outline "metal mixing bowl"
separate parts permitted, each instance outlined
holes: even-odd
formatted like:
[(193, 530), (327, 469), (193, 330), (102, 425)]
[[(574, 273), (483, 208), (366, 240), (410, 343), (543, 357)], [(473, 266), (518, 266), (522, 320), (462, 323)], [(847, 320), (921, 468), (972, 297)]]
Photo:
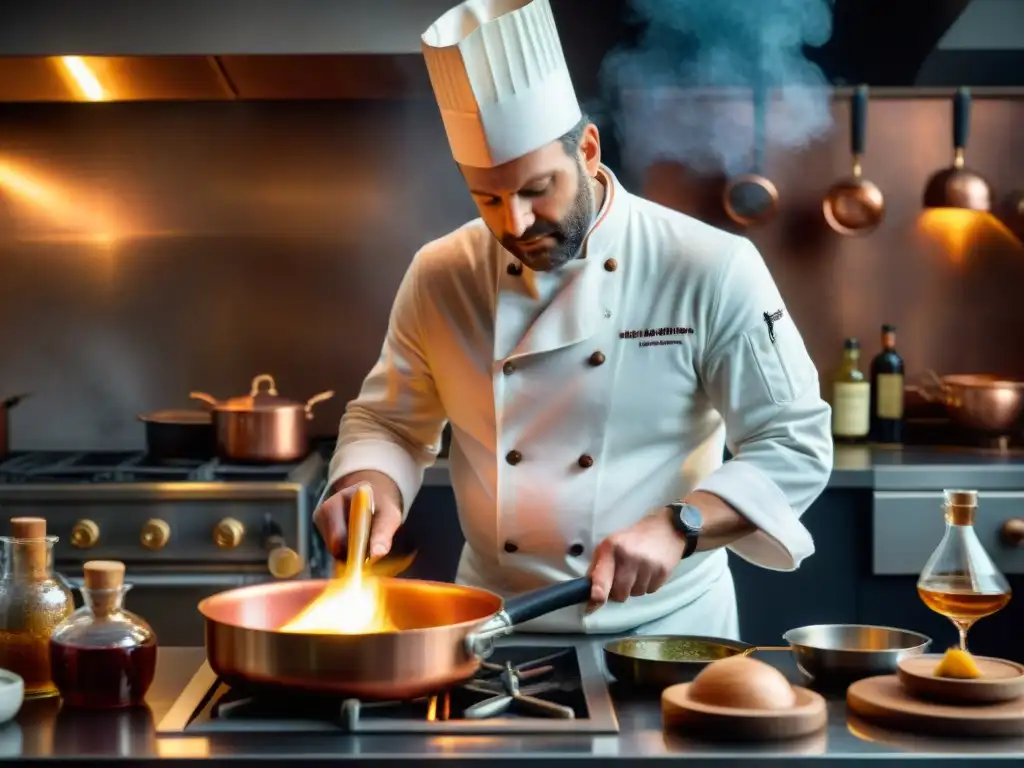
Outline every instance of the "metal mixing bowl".
[(931, 638), (916, 632), (889, 627), (849, 624), (832, 624), (807, 626), (787, 631), (783, 636), (790, 646), (800, 671), (815, 682), (849, 683), (862, 678), (878, 675), (895, 674), (899, 660), (904, 658), (925, 653), (931, 644)]

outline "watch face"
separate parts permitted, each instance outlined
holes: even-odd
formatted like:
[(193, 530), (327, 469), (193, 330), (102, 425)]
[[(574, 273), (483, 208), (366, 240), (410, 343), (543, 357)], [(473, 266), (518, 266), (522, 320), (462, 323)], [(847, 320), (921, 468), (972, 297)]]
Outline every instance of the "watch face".
[(697, 531), (701, 529), (703, 525), (703, 518), (699, 510), (694, 506), (689, 504), (682, 505), (679, 513), (680, 519), (686, 528)]

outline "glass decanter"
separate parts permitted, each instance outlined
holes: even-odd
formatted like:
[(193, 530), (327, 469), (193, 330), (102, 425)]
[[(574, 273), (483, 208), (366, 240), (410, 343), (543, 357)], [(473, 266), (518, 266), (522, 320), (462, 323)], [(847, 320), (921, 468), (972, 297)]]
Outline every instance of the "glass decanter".
[(47, 536), (45, 518), (11, 518), (11, 535), (1, 537), (3, 560), (0, 582), (0, 667), (16, 673), (23, 678), (26, 699), (57, 695), (57, 690), (52, 680), (49, 654), (52, 631), (73, 611), (74, 603), (70, 588), (53, 572), (53, 547), (57, 540), (57, 536)]
[(50, 654), (53, 678), (66, 706), (96, 709), (124, 708), (141, 705), (154, 677), (157, 655), (156, 633), (145, 620), (123, 608), (124, 598), (131, 585), (124, 583), (125, 565), (115, 561), (91, 561), (84, 564), (83, 605), (53, 631)]
[(960, 650), (967, 651), (967, 632), (976, 621), (997, 612), (1007, 605), (1011, 597), (1011, 589), (1007, 581), (994, 564), (977, 537), (974, 526), (979, 494), (975, 491), (946, 490), (944, 494), (945, 531), (942, 540), (927, 562), (919, 578), (917, 586), (920, 597), (931, 610), (948, 618), (959, 631)]

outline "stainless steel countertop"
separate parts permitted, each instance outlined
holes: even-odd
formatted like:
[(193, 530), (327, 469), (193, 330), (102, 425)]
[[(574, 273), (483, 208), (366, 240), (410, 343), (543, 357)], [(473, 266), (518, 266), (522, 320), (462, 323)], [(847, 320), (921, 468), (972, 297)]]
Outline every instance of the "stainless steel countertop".
[[(952, 486), (984, 490), (1024, 490), (1024, 451), (1017, 450), (1001, 453), (995, 450), (954, 447), (917, 447), (835, 446), (833, 470), (828, 487), (840, 489), (911, 490), (938, 490)], [(450, 482), (447, 459), (440, 459), (426, 471), (424, 484), (428, 486), (448, 486)]]
[[(754, 745), (709, 744), (662, 733), (658, 700), (615, 693), (620, 729), (619, 735), (560, 735), (458, 736), (428, 735), (288, 736), (272, 734), (156, 736), (156, 726), (205, 659), (203, 648), (162, 648), (147, 708), (113, 713), (93, 713), (62, 709), (58, 699), (27, 701), (15, 722), (0, 727), (0, 759), (20, 758), (48, 762), (79, 760), (167, 765), (179, 760), (201, 759), (237, 765), (279, 759), (306, 763), (354, 760), (371, 766), (440, 758), (495, 767), (528, 759), (584, 759), (600, 765), (655, 759), (683, 759), (687, 768), (702, 766), (769, 766), (798, 760), (816, 765), (835, 764), (852, 759), (885, 760), (887, 765), (964, 765), (966, 761), (988, 759), (1021, 760), (1024, 756), (1024, 738), (1002, 741), (926, 738), (888, 732), (848, 719), (843, 697), (829, 696), (829, 724), (821, 734), (795, 742)], [(763, 660), (772, 662), (796, 682), (798, 674), (787, 653), (766, 653)], [(575, 638), (583, 652), (598, 654), (607, 638)]]

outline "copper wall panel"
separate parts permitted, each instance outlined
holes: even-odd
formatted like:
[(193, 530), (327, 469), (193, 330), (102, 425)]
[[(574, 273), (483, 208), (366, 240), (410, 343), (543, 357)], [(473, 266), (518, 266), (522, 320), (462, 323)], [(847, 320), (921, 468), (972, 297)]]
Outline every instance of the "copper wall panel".
[[(141, 411), (186, 405), (190, 388), (225, 396), (243, 392), (255, 373), (273, 372), (283, 394), (298, 398), (332, 387), (339, 397), (319, 410), (314, 430), (329, 434), (378, 353), (394, 291), (416, 248), (476, 215), (450, 156), (435, 105), (427, 100), (321, 102), (61, 105), (0, 105), (0, 393), (29, 390), (35, 394), (11, 415), (14, 448), (141, 447), (144, 433), (133, 417)], [(819, 199), (834, 179), (848, 171), (845, 104), (834, 105), (837, 126), (831, 137), (797, 154), (769, 153), (767, 171), (781, 190), (782, 216), (766, 228), (749, 233), (762, 250), (825, 376), (847, 334), (862, 337), (867, 355), (874, 354), (879, 323), (895, 322), (911, 375), (932, 367), (943, 371), (1002, 370), (1024, 374), (1024, 351), (1013, 333), (1024, 324), (1024, 251), (1001, 234), (974, 234), (959, 248), (920, 234), (919, 200), (927, 175), (950, 160), (949, 102), (926, 100), (873, 101), (866, 172), (887, 194), (886, 223), (867, 239), (842, 239), (824, 228)], [(979, 100), (975, 107), (970, 160), (1003, 193), (1024, 185), (1024, 102)], [(664, 164), (645, 169), (621, 168), (622, 176), (655, 200), (720, 221), (720, 179), (692, 179), (681, 167)]]

